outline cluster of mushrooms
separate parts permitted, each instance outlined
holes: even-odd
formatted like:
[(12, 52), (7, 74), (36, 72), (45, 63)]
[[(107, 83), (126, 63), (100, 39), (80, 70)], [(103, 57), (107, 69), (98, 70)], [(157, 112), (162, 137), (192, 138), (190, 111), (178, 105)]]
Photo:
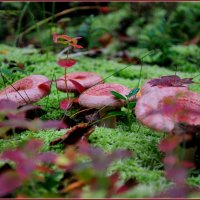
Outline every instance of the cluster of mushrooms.
[[(171, 76), (164, 76), (160, 78), (150, 80), (145, 83), (136, 97), (137, 100), (135, 110), (136, 117), (143, 125), (160, 132), (180, 135), (184, 137), (187, 136), (187, 140), (191, 143), (194, 150), (196, 150), (198, 134), (200, 129), (200, 94), (189, 90), (189, 85), (193, 81), (190, 79), (180, 79), (177, 75)], [(97, 109), (101, 120), (100, 125), (111, 128), (116, 128), (116, 117), (112, 117), (104, 119), (108, 111), (121, 108), (125, 103), (124, 101), (115, 97), (110, 91), (114, 91), (123, 95), (128, 95), (131, 90), (124, 86), (116, 83), (104, 83), (103, 78), (97, 74), (92, 72), (74, 72), (66, 75), (66, 79), (74, 80), (80, 84), (86, 89), (78, 98), (79, 105), (85, 108)], [(50, 93), (50, 85), (45, 83), (50, 82), (47, 77), (40, 75), (31, 75), (19, 80), (11, 85), (0, 91), (0, 100), (4, 99), (8, 99), (15, 102), (20, 106), (36, 102)], [(78, 96), (78, 91), (75, 85), (68, 80), (67, 85), (64, 80), (64, 75), (57, 80), (56, 85), (57, 89), (63, 92), (69, 92), (74, 93), (75, 96)]]
[[(115, 98), (111, 93), (111, 91), (115, 91), (123, 95), (127, 95), (131, 90), (124, 86), (119, 84), (113, 83), (104, 83), (103, 78), (97, 74), (92, 72), (72, 72), (74, 73), (67, 74), (67, 79), (72, 79), (81, 84), (86, 90), (78, 97), (78, 101), (79, 105), (83, 107), (83, 109), (86, 108), (98, 110), (98, 114), (100, 119), (100, 121), (97, 125), (109, 128), (115, 128), (116, 126), (116, 117), (110, 117), (106, 118), (106, 115), (108, 111), (117, 109), (123, 106), (124, 102), (121, 100)], [(70, 82), (66, 85), (64, 81), (64, 76), (59, 78), (57, 84), (57, 89), (63, 92), (72, 92), (77, 96), (78, 92), (77, 88), (71, 83)]]
[[(107, 112), (111, 110), (118, 109), (124, 105), (124, 101), (115, 98), (111, 93), (111, 91), (117, 92), (123, 95), (127, 95), (131, 90), (124, 86), (116, 83), (104, 83), (103, 78), (97, 74), (92, 72), (75, 72), (65, 75), (67, 76), (66, 79), (73, 80), (77, 82), (83, 86), (86, 90), (79, 96), (79, 105), (85, 108), (97, 109), (99, 113), (100, 121), (99, 125), (111, 128), (116, 128), (116, 117), (110, 117), (104, 120)], [(31, 75), (17, 81), (4, 89), (0, 93), (0, 99), (8, 99), (15, 102), (20, 106), (21, 106), (39, 101), (42, 98), (48, 95), (50, 91), (50, 84), (45, 83), (51, 83), (46, 76), (40, 75)], [(59, 91), (66, 92), (74, 93), (75, 96), (78, 96), (78, 89), (74, 84), (67, 80), (67, 85), (64, 80), (66, 77), (62, 76), (56, 81), (56, 86)], [(47, 84), (43, 88), (42, 85)]]
[[(135, 111), (137, 119), (146, 126), (158, 131), (170, 133), (176, 133), (181, 131), (176, 128), (178, 124), (185, 124), (193, 127), (200, 125), (200, 94), (188, 90), (189, 83), (187, 80), (183, 81), (179, 84), (182, 79), (177, 76), (164, 76), (159, 79), (153, 79), (146, 82), (142, 87), (140, 91), (140, 95), (137, 95), (137, 101)], [(123, 101), (115, 98), (111, 93), (111, 91), (115, 91), (123, 95), (127, 95), (131, 90), (124, 86), (116, 83), (104, 83), (102, 77), (95, 73), (91, 72), (75, 72), (67, 74), (67, 79), (72, 79), (79, 83), (86, 89), (79, 97), (79, 105), (85, 107), (90, 108), (101, 109), (104, 114), (109, 110), (116, 109), (124, 105)], [(17, 81), (11, 85), (0, 91), (0, 99), (8, 99), (16, 102), (20, 106), (36, 102), (42, 98), (49, 94), (50, 88), (46, 88), (40, 87), (42, 84), (50, 82), (47, 77), (40, 75), (31, 75)], [(75, 85), (69, 81), (66, 86), (63, 75), (57, 81), (56, 85), (58, 90), (65, 92), (69, 92), (74, 93), (77, 97), (78, 91)]]

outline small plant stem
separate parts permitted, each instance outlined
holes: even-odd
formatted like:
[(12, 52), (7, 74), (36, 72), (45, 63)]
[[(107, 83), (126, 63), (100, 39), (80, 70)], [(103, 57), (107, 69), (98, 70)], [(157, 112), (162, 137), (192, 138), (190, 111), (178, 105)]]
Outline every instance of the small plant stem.
[[(57, 87), (57, 80), (56, 82), (57, 79), (55, 73), (54, 74), (54, 78), (56, 85), (56, 91), (58, 103), (58, 109), (59, 107), (59, 105), (60, 99)], [(61, 110), (59, 108), (60, 112), (61, 115)]]
[(132, 124), (131, 121), (131, 111), (129, 103), (130, 103), (128, 98), (126, 99), (127, 109), (127, 117), (128, 123), (129, 131), (131, 131)]
[(16, 131), (15, 128), (11, 128), (12, 132), (14, 137), (16, 137), (17, 133), (16, 135)]
[(57, 54), (58, 57), (64, 56), (62, 55), (70, 49), (70, 45), (69, 47), (67, 47)]
[[(80, 52), (69, 54), (69, 57), (77, 57), (89, 54), (95, 53), (97, 50), (92, 50), (88, 50), (90, 51)], [(58, 52), (58, 56), (62, 56), (68, 49), (70, 47), (68, 47), (66, 48), (59, 53)], [(98, 49), (98, 51), (104, 52), (103, 51), (107, 48), (101, 48), (103, 49)]]
[(83, 110), (82, 110), (78, 112), (77, 112), (70, 116), (70, 118), (74, 118), (75, 116), (81, 113), (92, 109), (93, 108), (88, 108)]
[(89, 123), (89, 125), (92, 125), (90, 126), (97, 124), (95, 123), (101, 122), (101, 121), (109, 118), (113, 118), (113, 116), (111, 114), (110, 116), (102, 117), (101, 119), (94, 121), (96, 122)]
[(193, 77), (193, 79), (199, 76), (200, 74), (197, 74), (197, 75)]
[[(129, 65), (121, 69), (116, 71), (110, 75), (106, 77), (102, 80), (91, 86), (90, 88), (93, 87), (98, 84), (103, 82), (114, 75), (132, 66), (133, 65)], [(147, 56), (153, 54), (156, 50), (156, 49), (149, 52), (140, 58), (141, 62), (142, 60), (143, 59)], [(140, 75), (138, 84), (139, 86), (141, 77), (142, 70), (142, 66), (141, 66), (140, 70), (140, 74), (139, 77)]]
[[(67, 97), (68, 102), (70, 99), (67, 87), (67, 68), (65, 68), (64, 78), (66, 89)], [(63, 120), (66, 114), (67, 110), (67, 109), (66, 109), (62, 118)], [(70, 48), (68, 48), (67, 51), (67, 59), (68, 61), (68, 56)], [(73, 102), (72, 101), (72, 103), (73, 103)]]
[[(69, 101), (69, 95), (67, 87), (67, 68), (65, 68), (65, 84), (66, 88), (67, 98)], [(69, 48), (67, 51), (67, 61), (69, 58), (68, 59), (69, 52)]]
[(45, 104), (45, 108), (48, 109), (47, 104), (48, 106), (49, 97), (51, 92), (52, 86), (52, 84), (54, 80), (54, 71), (52, 74), (52, 78), (50, 84), (50, 91), (47, 97), (47, 99)]
[(139, 75), (139, 79), (137, 87), (138, 89), (140, 84), (142, 72), (143, 66), (141, 61), (141, 65)]
[(31, 101), (25, 89), (24, 92), (27, 97), (29, 101), (30, 104), (31, 102)]

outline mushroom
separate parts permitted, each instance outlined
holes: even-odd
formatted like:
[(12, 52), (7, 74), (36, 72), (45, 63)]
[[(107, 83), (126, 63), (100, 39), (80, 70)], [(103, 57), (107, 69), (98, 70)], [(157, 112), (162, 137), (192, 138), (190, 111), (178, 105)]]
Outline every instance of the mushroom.
[(101, 120), (100, 125), (105, 127), (114, 128), (116, 127), (116, 117), (110, 117), (106, 119), (103, 119), (106, 115), (107, 112), (115, 109), (119, 108), (124, 105), (124, 101), (115, 98), (111, 93), (111, 91), (115, 91), (123, 95), (128, 95), (131, 90), (124, 86), (119, 84), (113, 83), (106, 83), (102, 84), (99, 84), (92, 87), (81, 94), (79, 98), (79, 104), (85, 107), (90, 108), (100, 109), (99, 111), (99, 115)]
[[(153, 91), (143, 95), (136, 103), (135, 112), (137, 119), (143, 124), (148, 127), (158, 131), (174, 134), (178, 134), (182, 136), (191, 136), (192, 139), (196, 135), (196, 131), (200, 124), (200, 94), (195, 92), (187, 91), (181, 91), (176, 88), (162, 88), (162, 90), (157, 88)], [(186, 158), (188, 160), (192, 160), (194, 155), (189, 155), (191, 156)], [(185, 128), (181, 128), (183, 124)], [(195, 151), (196, 148), (192, 149)]]
[(157, 131), (167, 132), (171, 132), (173, 130), (174, 126), (174, 121), (167, 114), (167, 113), (168, 112), (164, 113), (160, 106), (162, 101), (166, 100), (167, 97), (175, 97), (183, 95), (184, 93), (175, 88), (174, 89), (170, 88), (164, 88), (161, 90), (157, 88), (153, 91), (143, 95), (137, 102), (135, 108), (135, 113), (138, 120), (144, 124), (144, 125)]
[[(103, 81), (102, 77), (95, 73), (91, 72), (72, 72), (74, 73), (67, 74), (67, 75), (66, 79), (69, 80), (71, 79), (81, 84), (85, 89), (89, 88), (94, 85)], [(65, 80), (65, 76), (63, 76), (59, 78), (57, 82), (57, 89), (63, 92), (69, 92), (78, 93), (77, 87), (70, 81), (67, 81), (67, 85), (66, 86)]]
[(13, 101), (17, 103), (19, 107), (30, 103), (36, 102), (42, 98), (48, 95), (50, 91), (50, 89), (49, 85), (46, 85), (45, 88), (40, 87), (42, 83), (43, 84), (48, 83), (48, 78), (42, 75), (31, 75), (17, 81), (16, 82), (0, 91), (0, 100), (4, 99), (8, 99)]

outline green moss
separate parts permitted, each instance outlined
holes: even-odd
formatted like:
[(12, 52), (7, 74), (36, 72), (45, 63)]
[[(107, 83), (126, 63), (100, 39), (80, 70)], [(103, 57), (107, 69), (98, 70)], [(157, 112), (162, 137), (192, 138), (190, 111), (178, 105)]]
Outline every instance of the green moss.
[[(126, 131), (127, 127), (120, 121), (116, 129), (101, 128), (97, 127), (95, 131), (90, 137), (89, 139), (92, 145), (99, 147), (108, 152), (118, 149), (126, 149), (133, 152), (133, 156), (129, 159), (115, 162), (109, 169), (108, 173), (118, 170), (123, 181), (132, 178), (136, 178), (140, 184), (122, 197), (138, 197), (142, 198), (152, 196), (157, 192), (167, 188), (170, 184), (165, 178), (163, 172), (163, 162), (162, 164), (163, 155), (158, 149), (158, 145), (160, 141), (165, 135), (161, 133), (157, 133), (134, 122), (133, 123), (131, 132)], [(106, 78), (105, 82), (114, 82), (123, 84), (131, 88), (136, 87), (140, 78), (141, 78), (141, 85), (148, 79), (165, 75), (173, 75), (175, 72), (169, 69), (155, 65), (143, 65), (141, 76), (140, 75), (141, 66), (137, 65), (131, 65), (124, 70), (117, 72), (118, 71), (128, 66), (129, 65), (117, 63), (115, 60), (109, 61), (102, 58), (93, 59), (85, 57), (77, 57), (77, 64), (73, 67), (68, 69), (67, 72), (82, 71), (90, 71), (98, 73), (104, 78)], [(58, 78), (64, 75), (64, 69), (59, 67), (56, 63), (56, 57), (51, 54), (47, 55), (42, 55), (35, 51), (28, 55), (24, 54), (24, 50), (1, 45), (1, 49), (7, 49), (13, 53), (6, 55), (7, 59), (13, 59), (17, 62), (26, 62), (31, 61), (26, 67), (27, 74), (41, 74), (47, 76), (50, 80), (55, 76)], [(51, 148), (49, 144), (52, 140), (64, 134), (66, 130), (57, 131), (53, 130), (47, 130), (35, 132), (27, 131), (0, 140), (0, 153), (6, 149), (13, 148), (32, 138), (40, 138), (44, 143), (43, 151), (47, 151), (51, 150), (59, 152), (62, 151), (62, 145), (57, 145)], [(64, 112), (59, 109), (59, 100), (64, 98), (68, 95), (57, 90), (53, 83), (51, 94), (35, 104), (42, 106), (47, 112), (41, 119), (59, 119), (63, 116)], [(194, 81), (200, 82), (200, 77), (197, 72), (180, 72), (178, 67), (177, 74), (183, 78), (188, 78), (197, 76)], [(199, 176), (190, 176), (187, 182), (191, 185), (199, 185)], [(10, 77), (14, 80), (27, 76), (21, 73), (16, 73)], [(199, 84), (193, 84), (189, 87), (195, 91), (200, 91)], [(0, 55), (0, 60), (4, 59), (5, 55)], [(0, 80), (1, 88), (4, 87), (2, 80)], [(113, 76), (109, 77), (112, 73), (116, 73)], [(141, 52), (136, 55), (137, 57)]]
[[(15, 148), (20, 145), (29, 140), (35, 138), (41, 139), (44, 143), (42, 151), (48, 151), (53, 148), (51, 148), (49, 147), (49, 143), (53, 140), (60, 136), (64, 134), (66, 130), (62, 129), (64, 130), (59, 131), (51, 130), (43, 130), (35, 132), (29, 131), (25, 131), (21, 133), (15, 134), (6, 139), (0, 139), (0, 152), (1, 152), (7, 149), (11, 149)], [(58, 149), (62, 149), (61, 146), (57, 145), (52, 149), (54, 150)]]
[(199, 56), (200, 52), (200, 48), (198, 46), (194, 45), (185, 46), (179, 45), (175, 45), (177, 46), (172, 46), (169, 50), (169, 56), (172, 61), (174, 66), (178, 66), (178, 70), (181, 71), (197, 71), (195, 72), (199, 71), (200, 60)]
[(25, 66), (26, 67), (32, 63), (35, 63), (44, 62), (48, 60), (52, 60), (52, 58), (55, 59), (52, 55), (52, 53), (44, 54), (40, 54), (38, 50), (34, 48), (30, 47), (24, 48), (18, 48), (5, 45), (1, 44), (0, 47), (1, 51), (5, 51), (5, 55), (4, 53), (0, 53), (0, 61), (2, 61), (5, 59), (7, 59), (9, 61), (15, 61), (21, 63), (23, 63)]

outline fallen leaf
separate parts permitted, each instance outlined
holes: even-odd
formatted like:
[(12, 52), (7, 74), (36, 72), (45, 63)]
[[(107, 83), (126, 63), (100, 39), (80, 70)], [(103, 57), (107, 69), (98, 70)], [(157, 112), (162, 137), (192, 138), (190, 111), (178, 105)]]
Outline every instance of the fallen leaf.
[(77, 144), (77, 143), (85, 137), (87, 138), (95, 129), (95, 127), (91, 126), (86, 123), (81, 123), (79, 124), (74, 126), (70, 129), (62, 136), (61, 137), (56, 139), (49, 144), (51, 145), (55, 145), (59, 143), (62, 144), (64, 144), (64, 146), (73, 145)]
[(178, 87), (182, 86), (183, 88), (186, 84), (190, 84), (194, 82), (193, 81), (192, 78), (185, 78), (181, 79), (179, 76), (175, 75), (170, 75), (168, 76), (162, 76), (161, 78), (157, 78), (153, 79), (148, 82), (149, 83), (153, 86), (165, 86)]
[(98, 40), (100, 44), (104, 47), (107, 47), (112, 41), (112, 35), (108, 33), (106, 33), (102, 35)]
[(180, 143), (180, 137), (179, 137), (175, 135), (171, 137), (169, 137), (165, 139), (160, 142), (159, 149), (164, 152), (169, 152), (175, 149)]
[(49, 94), (51, 90), (51, 84), (48, 80), (48, 82), (43, 83), (38, 86), (38, 88), (42, 90), (47, 94)]
[(0, 197), (4, 197), (4, 196), (9, 194), (22, 185), (22, 181), (18, 175), (14, 170), (11, 170), (7, 171), (7, 172), (0, 175)]
[(9, 51), (7, 50), (0, 50), (0, 54), (1, 54), (5, 55), (9, 53)]
[(74, 182), (69, 184), (69, 185), (61, 190), (61, 193), (65, 193), (70, 192), (73, 190), (83, 187), (85, 184), (82, 180), (78, 180)]
[(184, 42), (183, 45), (187, 46), (191, 45), (195, 45), (199, 43), (200, 43), (200, 36), (197, 36), (192, 39)]
[(72, 107), (74, 99), (72, 98), (68, 98), (70, 99), (65, 99), (61, 101), (60, 102), (60, 109), (64, 110), (68, 110)]

